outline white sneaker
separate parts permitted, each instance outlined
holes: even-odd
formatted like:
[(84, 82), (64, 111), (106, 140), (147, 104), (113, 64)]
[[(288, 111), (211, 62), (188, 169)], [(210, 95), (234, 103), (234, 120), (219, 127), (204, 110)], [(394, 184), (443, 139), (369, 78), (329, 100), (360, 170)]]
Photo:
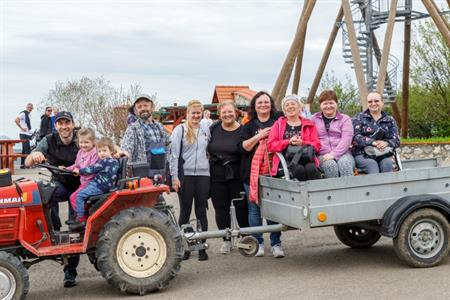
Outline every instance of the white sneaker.
[(259, 244), (257, 254), (256, 252), (255, 257), (263, 257), (264, 255), (264, 244)]
[(285, 256), (284, 252), (281, 246), (282, 245), (276, 245), (272, 247), (272, 253), (275, 258), (281, 258)]
[(225, 254), (230, 254), (232, 246), (231, 243), (231, 241), (224, 241), (220, 249), (220, 253), (224, 254), (227, 255)]

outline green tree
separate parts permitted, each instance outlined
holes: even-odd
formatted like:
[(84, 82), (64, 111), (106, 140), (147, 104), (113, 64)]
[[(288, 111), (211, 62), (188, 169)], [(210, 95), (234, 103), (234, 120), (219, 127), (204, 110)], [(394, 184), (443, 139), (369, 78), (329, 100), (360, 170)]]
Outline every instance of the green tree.
[(412, 84), (410, 92), (410, 110), (409, 121), (410, 137), (450, 136), (450, 49), (446, 44), (444, 39), (431, 20), (428, 20), (419, 24), (415, 29), (417, 33), (412, 44), (411, 69), (411, 78)]
[[(336, 92), (338, 99), (339, 110), (344, 113), (352, 117), (361, 112), (362, 108), (360, 102), (358, 88), (354, 84), (348, 74), (346, 74), (344, 82), (340, 81), (335, 75), (334, 71), (329, 72), (331, 73), (326, 72), (321, 81), (319, 93), (324, 90), (333, 90)], [(313, 107), (311, 109), (312, 113), (320, 110), (318, 101), (314, 101)]]

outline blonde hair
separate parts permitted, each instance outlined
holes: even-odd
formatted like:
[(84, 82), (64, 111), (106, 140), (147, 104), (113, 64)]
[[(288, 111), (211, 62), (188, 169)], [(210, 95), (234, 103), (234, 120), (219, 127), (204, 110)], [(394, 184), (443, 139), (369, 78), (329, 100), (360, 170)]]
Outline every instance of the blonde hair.
[[(192, 144), (195, 142), (196, 138), (195, 132), (193, 127), (192, 126), (188, 117), (186, 119), (186, 125), (187, 129), (186, 134), (186, 138), (188, 142), (188, 143)], [(195, 99), (188, 102), (187, 107), (186, 116), (188, 116), (189, 112), (194, 108), (200, 108), (203, 114), (203, 107), (202, 103), (198, 100), (195, 100)]]
[(107, 147), (111, 152), (113, 155), (115, 152), (115, 147), (113, 142), (110, 138), (106, 137), (101, 137), (97, 143), (97, 148)]
[(234, 108), (235, 111), (237, 111), (237, 108), (235, 102), (231, 100), (227, 100), (225, 101), (224, 101), (218, 104), (217, 109), (218, 114), (220, 115), (220, 112), (223, 107), (230, 105)]
[(95, 131), (93, 129), (89, 128), (81, 128), (77, 133), (78, 140), (81, 136), (86, 137), (90, 140), (95, 143), (96, 138)]

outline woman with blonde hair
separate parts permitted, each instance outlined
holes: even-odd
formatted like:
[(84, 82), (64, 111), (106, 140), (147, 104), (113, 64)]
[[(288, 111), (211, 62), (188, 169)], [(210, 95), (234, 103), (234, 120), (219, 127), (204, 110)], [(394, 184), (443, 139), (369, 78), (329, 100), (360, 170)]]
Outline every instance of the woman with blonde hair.
[[(209, 163), (206, 151), (210, 135), (210, 131), (208, 127), (200, 124), (202, 118), (203, 106), (201, 102), (197, 100), (192, 100), (188, 102), (186, 116), (186, 123), (176, 126), (171, 135), (171, 151), (169, 159), (170, 171), (172, 178), (172, 187), (179, 194), (180, 208), (179, 225), (188, 224), (192, 208), (193, 201), (195, 206), (195, 214), (200, 223), (202, 231), (206, 231), (208, 228), (207, 216), (206, 212), (209, 195), (210, 185)], [(208, 256), (205, 250), (199, 250), (199, 260), (207, 260)], [(188, 259), (191, 253), (186, 250), (184, 259)]]

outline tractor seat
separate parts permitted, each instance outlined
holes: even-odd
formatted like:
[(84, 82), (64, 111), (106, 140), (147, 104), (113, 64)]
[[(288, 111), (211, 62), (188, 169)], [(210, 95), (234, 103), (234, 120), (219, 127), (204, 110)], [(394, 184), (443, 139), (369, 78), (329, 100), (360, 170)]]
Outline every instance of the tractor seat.
[(123, 189), (125, 187), (125, 183), (120, 180), (126, 178), (127, 164), (128, 159), (125, 155), (124, 157), (119, 158), (119, 168), (117, 174), (117, 179), (115, 185), (115, 187), (113, 188), (107, 193), (99, 195), (92, 196), (87, 199), (86, 204), (89, 204), (91, 207), (89, 211), (90, 215), (91, 214), (106, 201), (111, 194), (112, 192)]

